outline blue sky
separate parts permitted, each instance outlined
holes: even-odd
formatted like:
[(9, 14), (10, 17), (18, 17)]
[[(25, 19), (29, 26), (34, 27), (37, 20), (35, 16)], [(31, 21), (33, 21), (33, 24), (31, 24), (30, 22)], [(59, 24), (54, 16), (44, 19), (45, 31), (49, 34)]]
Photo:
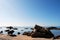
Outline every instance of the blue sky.
[(0, 0), (0, 26), (11, 26), (9, 25), (14, 26), (34, 26), (36, 24), (43, 26), (59, 26), (60, 24), (60, 0)]

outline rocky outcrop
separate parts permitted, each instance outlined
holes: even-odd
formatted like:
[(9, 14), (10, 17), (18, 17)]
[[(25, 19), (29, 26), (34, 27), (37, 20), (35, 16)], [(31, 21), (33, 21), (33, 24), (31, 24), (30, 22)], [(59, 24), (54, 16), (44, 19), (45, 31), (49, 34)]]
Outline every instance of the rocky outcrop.
[(13, 30), (17, 30), (17, 28), (14, 28), (12, 26), (6, 27), (8, 29), (4, 31), (7, 32), (9, 36), (15, 37), (16, 35), (12, 33), (16, 32)]
[(29, 30), (28, 32), (24, 32), (23, 35), (31, 36), (31, 32)]
[(60, 28), (54, 27), (49, 27), (46, 29), (51, 30), (60, 30)]
[(43, 27), (38, 25), (35, 25), (34, 29), (36, 30), (32, 33), (31, 32), (31, 37), (39, 37), (50, 38), (55, 36), (51, 33), (51, 31), (46, 28)]

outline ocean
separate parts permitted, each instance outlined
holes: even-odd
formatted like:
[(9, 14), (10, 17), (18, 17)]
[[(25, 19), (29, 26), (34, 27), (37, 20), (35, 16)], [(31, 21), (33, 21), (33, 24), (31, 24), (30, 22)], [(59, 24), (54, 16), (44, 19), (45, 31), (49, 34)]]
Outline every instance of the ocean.
[[(17, 30), (13, 30), (16, 32), (12, 33), (17, 35), (18, 31), (19, 32), (22, 34), (25, 32), (29, 32), (27, 31), (31, 32), (32, 31), (31, 28), (33, 27), (14, 27), (18, 29)], [(54, 35), (55, 36), (56, 36), (60, 35), (60, 30), (50, 30)], [(0, 31), (3, 31), (3, 34), (7, 34), (8, 33), (4, 31), (8, 29), (5, 27), (0, 27)], [(27, 29), (26, 30), (26, 28), (27, 28)]]

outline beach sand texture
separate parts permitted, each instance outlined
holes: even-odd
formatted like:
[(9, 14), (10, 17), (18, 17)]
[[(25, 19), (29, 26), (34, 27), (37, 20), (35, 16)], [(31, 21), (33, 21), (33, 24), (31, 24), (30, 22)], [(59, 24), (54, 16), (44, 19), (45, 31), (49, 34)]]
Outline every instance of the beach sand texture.
[[(0, 33), (0, 40), (53, 40), (53, 39), (54, 38), (33, 38), (28, 36), (22, 35), (17, 35), (17, 37), (13, 37), (6, 35), (1, 35)], [(60, 39), (54, 39), (54, 40), (60, 40)]]

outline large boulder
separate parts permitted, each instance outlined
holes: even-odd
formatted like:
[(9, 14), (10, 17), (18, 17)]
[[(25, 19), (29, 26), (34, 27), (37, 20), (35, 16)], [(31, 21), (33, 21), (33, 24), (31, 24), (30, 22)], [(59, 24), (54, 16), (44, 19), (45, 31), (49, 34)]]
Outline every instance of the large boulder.
[(51, 33), (51, 31), (46, 28), (43, 27), (38, 25), (35, 25), (34, 29), (36, 30), (31, 34), (31, 37), (39, 37), (50, 38), (55, 36)]

